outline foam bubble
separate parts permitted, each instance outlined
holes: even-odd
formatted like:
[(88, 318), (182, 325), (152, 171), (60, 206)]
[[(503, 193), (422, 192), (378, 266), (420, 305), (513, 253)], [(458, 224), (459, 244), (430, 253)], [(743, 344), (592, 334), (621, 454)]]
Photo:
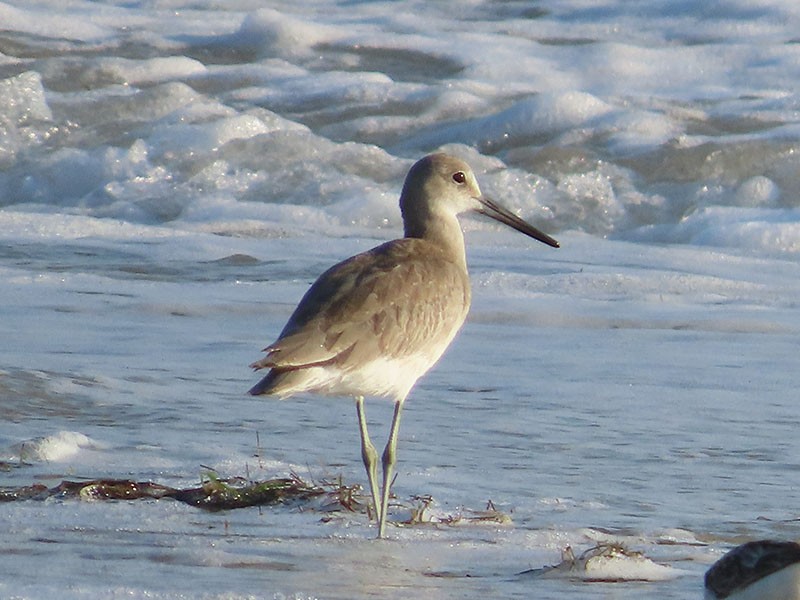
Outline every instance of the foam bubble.
[(41, 462), (59, 462), (73, 457), (82, 450), (96, 448), (96, 444), (87, 436), (78, 432), (62, 431), (55, 434), (22, 442), (11, 448), (11, 455), (16, 457), (12, 460), (18, 460), (24, 463)]
[(1, 117), (4, 121), (23, 124), (28, 121), (35, 120), (43, 120), (48, 121), (53, 118), (50, 108), (47, 104), (40, 75), (32, 71), (28, 71), (19, 75), (0, 81), (0, 101), (4, 107)]
[(46, 101), (41, 76), (35, 72), (28, 71), (13, 77), (0, 80), (0, 106), (4, 107), (0, 115), (0, 164), (13, 161), (17, 153), (24, 148), (36, 145), (46, 138), (46, 130), (53, 118), (51, 111)]
[(303, 20), (272, 9), (263, 8), (247, 15), (237, 33), (232, 37), (238, 45), (252, 47), (259, 50), (263, 54), (277, 54), (283, 56), (290, 56), (300, 54), (308, 54), (314, 45), (340, 37), (335, 28), (310, 21)]
[(766, 176), (758, 175), (747, 179), (742, 182), (735, 191), (733, 198), (733, 203), (739, 206), (746, 206), (753, 207), (774, 205), (780, 198), (781, 193), (779, 188), (776, 183)]

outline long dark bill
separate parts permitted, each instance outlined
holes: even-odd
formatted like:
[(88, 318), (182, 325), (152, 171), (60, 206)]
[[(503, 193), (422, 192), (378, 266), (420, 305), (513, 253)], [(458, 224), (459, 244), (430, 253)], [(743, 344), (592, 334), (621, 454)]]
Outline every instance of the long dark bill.
[(557, 248), (561, 246), (556, 240), (515, 215), (505, 208), (497, 204), (488, 198), (481, 196), (478, 200), (483, 206), (478, 212), (511, 227), (516, 230), (545, 244)]

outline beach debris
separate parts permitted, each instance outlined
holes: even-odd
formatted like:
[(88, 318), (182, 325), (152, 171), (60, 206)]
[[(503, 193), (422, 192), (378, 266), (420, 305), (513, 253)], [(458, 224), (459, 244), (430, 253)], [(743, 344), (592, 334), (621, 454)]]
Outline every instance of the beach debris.
[(599, 543), (576, 556), (571, 546), (566, 546), (562, 551), (562, 559), (559, 564), (525, 571), (518, 575), (531, 575), (537, 577), (560, 577), (590, 582), (662, 581), (675, 578), (683, 573), (678, 570), (655, 562), (641, 552), (632, 550), (619, 543)]
[[(199, 486), (179, 488), (148, 481), (137, 481), (130, 479), (105, 478), (78, 480), (64, 480), (52, 487), (39, 483), (26, 486), (0, 487), (0, 502), (29, 501), (40, 501), (48, 499), (95, 501), (123, 501), (168, 499), (185, 503), (210, 512), (231, 510), (256, 506), (287, 506), (323, 514), (321, 520), (326, 522), (334, 520), (332, 515), (336, 513), (368, 513), (370, 505), (360, 485), (349, 485), (340, 477), (323, 479), (317, 482), (307, 481), (294, 472), (285, 477), (257, 480), (244, 477), (223, 478), (213, 469), (206, 468), (201, 474)], [(393, 506), (400, 511), (407, 511), (408, 517), (395, 522), (401, 526), (430, 525), (449, 526), (463, 524), (494, 523), (503, 524), (512, 522), (510, 517), (495, 508), (490, 500), (485, 510), (462, 509), (453, 514), (430, 511), (435, 502), (431, 495), (414, 495), (405, 502), (393, 497)]]

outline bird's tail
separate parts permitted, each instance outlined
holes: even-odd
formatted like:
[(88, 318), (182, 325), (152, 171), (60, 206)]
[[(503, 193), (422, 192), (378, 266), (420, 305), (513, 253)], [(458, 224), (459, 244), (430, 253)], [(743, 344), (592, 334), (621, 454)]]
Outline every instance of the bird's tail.
[(271, 369), (259, 382), (250, 389), (248, 393), (251, 395), (260, 395), (271, 394), (276, 386), (276, 380), (280, 379), (281, 372), (276, 369)]
[(249, 394), (254, 395), (271, 395), (282, 399), (297, 393), (316, 389), (315, 383), (312, 379), (314, 370), (302, 369), (292, 369), (273, 367), (260, 381), (249, 390)]

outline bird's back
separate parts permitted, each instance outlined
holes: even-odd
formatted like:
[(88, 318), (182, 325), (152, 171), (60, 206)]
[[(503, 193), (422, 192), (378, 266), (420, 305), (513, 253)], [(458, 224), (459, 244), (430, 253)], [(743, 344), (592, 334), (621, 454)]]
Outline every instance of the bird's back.
[(404, 398), (417, 379), (438, 360), (464, 322), (470, 305), (470, 284), (464, 264), (438, 245), (422, 239), (404, 238), (389, 242), (339, 263), (321, 275), (304, 296), (277, 341), (265, 349), (267, 356), (251, 366), (255, 368), (271, 368), (270, 373), (252, 389), (250, 393), (286, 396), (305, 391), (339, 395), (372, 395)]

